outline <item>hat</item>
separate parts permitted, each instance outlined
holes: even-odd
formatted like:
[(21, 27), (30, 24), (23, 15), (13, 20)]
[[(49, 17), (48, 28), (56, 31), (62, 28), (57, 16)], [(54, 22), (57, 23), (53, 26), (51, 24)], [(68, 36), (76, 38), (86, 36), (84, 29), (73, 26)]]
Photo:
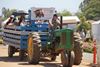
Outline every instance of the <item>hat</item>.
[(9, 16), (13, 18), (14, 18), (14, 15)]
[(59, 15), (55, 14), (52, 16), (59, 17), (57, 16)]

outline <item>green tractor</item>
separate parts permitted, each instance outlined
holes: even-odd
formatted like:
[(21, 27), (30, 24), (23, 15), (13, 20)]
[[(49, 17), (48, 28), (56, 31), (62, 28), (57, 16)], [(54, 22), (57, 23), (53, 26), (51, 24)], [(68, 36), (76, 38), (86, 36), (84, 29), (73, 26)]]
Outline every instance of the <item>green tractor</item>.
[[(82, 47), (81, 39), (80, 35), (78, 33), (74, 32), (74, 30), (66, 28), (63, 28), (62, 23), (63, 23), (62, 20), (62, 15), (60, 18), (61, 22), (60, 27), (61, 28), (55, 29), (53, 31), (50, 29), (48, 29), (49, 34), (47, 34), (51, 36), (48, 36), (48, 41), (46, 45), (45, 43), (45, 47), (42, 43), (43, 42), (42, 40), (41, 33), (37, 32), (34, 32), (29, 35), (28, 42), (28, 58), (29, 58), (28, 62), (31, 64), (38, 64), (40, 60), (41, 57), (50, 57), (51, 59), (51, 61), (55, 61), (57, 56), (60, 54), (61, 56), (61, 62), (63, 66), (64, 67), (72, 67), (75, 63), (75, 65), (79, 65), (81, 63), (82, 57), (82, 49), (81, 45)], [(43, 38), (46, 37), (45, 35)]]

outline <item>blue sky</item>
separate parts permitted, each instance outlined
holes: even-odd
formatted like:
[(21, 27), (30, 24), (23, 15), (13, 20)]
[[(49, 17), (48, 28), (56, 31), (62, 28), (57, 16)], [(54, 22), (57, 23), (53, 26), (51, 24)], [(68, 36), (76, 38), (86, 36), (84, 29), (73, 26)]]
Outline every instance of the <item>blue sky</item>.
[(4, 7), (12, 9), (25, 10), (27, 11), (30, 7), (55, 7), (57, 11), (61, 11), (65, 9), (66, 9), (71, 12), (73, 13), (74, 11), (74, 13), (78, 11), (79, 9), (79, 7), (80, 3), (84, 0), (0, 0), (0, 15), (1, 13), (1, 8)]

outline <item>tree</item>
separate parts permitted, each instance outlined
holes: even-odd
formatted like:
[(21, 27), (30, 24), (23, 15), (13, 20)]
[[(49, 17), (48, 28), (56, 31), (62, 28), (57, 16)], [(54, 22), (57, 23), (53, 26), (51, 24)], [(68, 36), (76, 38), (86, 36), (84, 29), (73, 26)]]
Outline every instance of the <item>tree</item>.
[(86, 35), (87, 31), (91, 29), (91, 23), (85, 20), (87, 19), (83, 16), (83, 17), (79, 19), (81, 20), (80, 24), (78, 24), (76, 29), (78, 30), (76, 31), (80, 31), (80, 32), (84, 30), (84, 31)]
[(4, 7), (2, 8), (2, 12), (4, 19), (3, 17), (4, 20), (8, 18), (12, 13), (16, 11), (16, 9), (11, 9), (11, 10)]
[(80, 8), (86, 18), (92, 20), (100, 20), (100, 0), (85, 0), (80, 4)]
[(83, 8), (89, 4), (90, 0), (83, 0), (83, 3), (82, 1), (79, 7), (83, 12)]
[(78, 12), (74, 14), (77, 16), (79, 17), (77, 18), (81, 18), (80, 19), (84, 17), (85, 17), (83, 13), (82, 12)]
[(58, 13), (58, 15), (63, 16), (71, 16), (72, 15), (69, 11), (65, 10), (63, 10), (63, 11)]

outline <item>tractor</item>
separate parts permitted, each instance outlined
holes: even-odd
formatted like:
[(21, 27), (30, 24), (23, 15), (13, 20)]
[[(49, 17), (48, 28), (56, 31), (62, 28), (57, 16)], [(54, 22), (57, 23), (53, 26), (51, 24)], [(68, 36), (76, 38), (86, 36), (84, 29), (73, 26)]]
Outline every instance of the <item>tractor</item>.
[(72, 29), (64, 28), (63, 29), (62, 22), (63, 18), (61, 15), (60, 20), (60, 28), (54, 29), (52, 29), (52, 25), (50, 28), (50, 23), (49, 23), (55, 13), (55, 8), (39, 8), (33, 7), (27, 12), (29, 13), (19, 12), (15, 12), (11, 15), (13, 15), (13, 17), (11, 16), (7, 22), (5, 24), (3, 28), (3, 43), (6, 45), (8, 45), (8, 55), (9, 57), (13, 57), (13, 55), (15, 52), (19, 52), (20, 61), (21, 60), (23, 60), (27, 54), (28, 62), (30, 64), (38, 64), (40, 61), (41, 57), (50, 57), (51, 59), (51, 61), (55, 61), (57, 56), (60, 55), (61, 55), (61, 62), (63, 66), (64, 67), (72, 67), (73, 65), (74, 64), (79, 65), (81, 63), (82, 57), (82, 51), (81, 44), (80, 40), (81, 40), (80, 36), (77, 35)]

